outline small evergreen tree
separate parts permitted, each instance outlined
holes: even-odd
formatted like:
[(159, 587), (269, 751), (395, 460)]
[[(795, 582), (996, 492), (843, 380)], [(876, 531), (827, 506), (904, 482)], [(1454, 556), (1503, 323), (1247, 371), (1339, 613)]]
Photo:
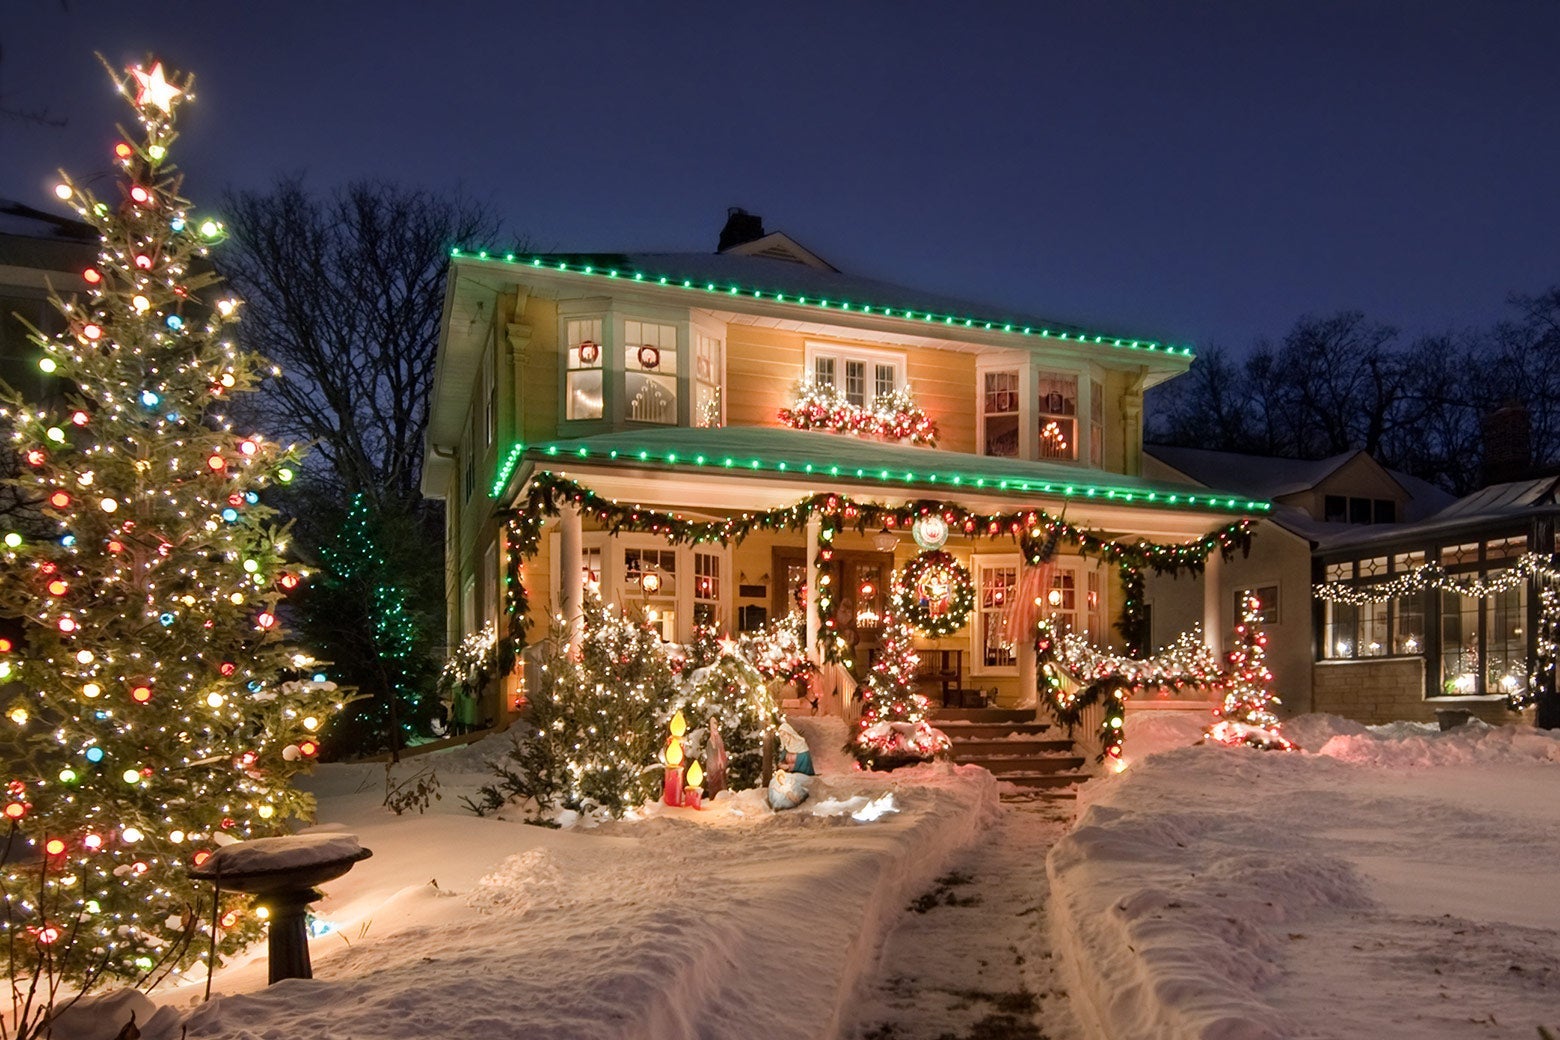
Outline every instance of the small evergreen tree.
[(890, 596), (890, 605), (884, 612), (879, 655), (863, 688), (862, 714), (849, 749), (866, 769), (890, 768), (916, 761), (926, 761), (950, 746), (946, 737), (927, 722), (929, 700), (915, 688), (919, 658), (913, 645), (913, 631), (899, 610), (902, 592), (896, 577)]
[(1242, 619), (1235, 629), (1235, 645), (1227, 654), (1225, 697), (1219, 712), (1219, 720), (1209, 730), (1210, 736), (1223, 743), (1249, 745), (1265, 749), (1290, 749), (1293, 745), (1279, 734), (1279, 720), (1271, 708), (1281, 702), (1272, 690), (1273, 676), (1265, 661), (1267, 636), (1260, 626), (1261, 604), (1256, 596), (1248, 592), (1243, 597)]
[[(288, 820), (310, 816), (313, 800), (289, 783), (317, 750), (317, 731), (338, 705), (331, 685), (286, 676), (310, 661), (284, 642), (277, 601), (301, 579), (286, 557), (286, 533), (263, 498), (267, 489), (291, 479), (298, 451), (232, 429), (224, 416), (232, 396), (251, 392), (270, 366), (231, 338), (238, 300), (219, 294), (202, 258), (222, 231), (217, 221), (192, 216), (167, 153), (174, 140), (174, 108), (188, 96), (191, 80), (168, 80), (160, 63), (118, 80), (134, 109), (141, 134), (114, 147), (123, 178), (113, 199), (101, 200), (66, 177), (57, 194), (102, 233), (101, 253), (68, 300), (55, 298), (68, 329), (56, 338), (37, 337), (43, 369), (62, 380), (64, 406), (31, 406), (7, 388), (0, 417), (26, 465), (13, 485), (37, 504), (48, 530), (42, 539), (9, 530), (0, 549), (0, 612), (16, 624), (20, 639), (0, 641), (0, 701), (10, 721), (3, 738), (8, 834), (0, 864), (1, 927), (20, 1024), (64, 985), (86, 989), (105, 978), (146, 986), (207, 957), (212, 895), (185, 873), (218, 843), (288, 832)], [(219, 954), (249, 943), (264, 927), (242, 897), (226, 896)]]
[(520, 740), (498, 768), (501, 783), (482, 808), (495, 808), (511, 794), (534, 800), (539, 818), (559, 808), (604, 812), (617, 818), (654, 795), (660, 778), (658, 759), (665, 723), (678, 692), (669, 652), (655, 629), (640, 617), (614, 614), (593, 597), (584, 604), (580, 633), (571, 641), (566, 626), (555, 630), (539, 662), (536, 685), (528, 693), (529, 720), (535, 732)]

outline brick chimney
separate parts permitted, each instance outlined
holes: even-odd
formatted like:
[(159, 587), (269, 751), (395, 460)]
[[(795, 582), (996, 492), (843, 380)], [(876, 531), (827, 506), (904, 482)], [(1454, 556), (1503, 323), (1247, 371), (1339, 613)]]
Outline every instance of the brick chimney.
[(1482, 417), (1481, 426), (1483, 452), (1482, 469), (1483, 481), (1487, 485), (1517, 481), (1532, 474), (1531, 446), (1531, 422), (1527, 407), (1520, 403), (1509, 403)]
[(761, 217), (750, 213), (739, 207), (729, 207), (726, 222), (720, 234), (717, 252), (724, 252), (731, 248), (762, 238), (766, 235)]

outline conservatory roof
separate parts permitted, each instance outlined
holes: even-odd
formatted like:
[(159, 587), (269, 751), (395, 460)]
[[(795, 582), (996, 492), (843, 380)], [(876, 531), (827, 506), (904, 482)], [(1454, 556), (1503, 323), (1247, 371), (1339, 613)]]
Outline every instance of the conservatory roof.
[(1055, 498), (1083, 503), (1233, 514), (1265, 515), (1272, 503), (1249, 496), (1165, 483), (1055, 462), (1036, 462), (890, 444), (841, 434), (766, 427), (679, 428), (625, 430), (579, 438), (513, 445), (490, 490), (494, 498), (504, 497), (518, 471), (585, 465), (785, 479), (801, 483), (858, 484), (920, 494), (934, 492)]

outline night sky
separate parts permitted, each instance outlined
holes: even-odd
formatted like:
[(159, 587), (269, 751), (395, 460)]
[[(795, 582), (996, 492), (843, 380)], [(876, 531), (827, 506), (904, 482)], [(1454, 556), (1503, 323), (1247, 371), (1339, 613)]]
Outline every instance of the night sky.
[(843, 269), (1122, 332), (1242, 348), (1258, 335), (1280, 336), (1300, 314), (1357, 308), (1412, 333), (1486, 324), (1505, 313), (1505, 296), (1560, 283), (1560, 2), (1526, 2), (1164, 3), (569, 3), (280, 0), (264, 3), (3, 0), (0, 4), (0, 109), (49, 111), (69, 124), (50, 129), (0, 115), (0, 196), (47, 208), (57, 166), (81, 176), (105, 169), (115, 121), (128, 118), (92, 53), (126, 64), (150, 52), (198, 75), (198, 104), (185, 108), (175, 155), (187, 172), (186, 193), (209, 209), (225, 186), (262, 187), (282, 172), (305, 172), (316, 189), (364, 176), (469, 193), (540, 250), (712, 250), (727, 205), (743, 205)]

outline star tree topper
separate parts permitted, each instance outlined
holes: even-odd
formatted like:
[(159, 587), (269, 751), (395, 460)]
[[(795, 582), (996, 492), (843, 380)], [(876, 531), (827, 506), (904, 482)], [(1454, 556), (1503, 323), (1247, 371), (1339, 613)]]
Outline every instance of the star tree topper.
[(166, 113), (171, 114), (175, 103), (183, 96), (184, 90), (166, 79), (163, 64), (158, 60), (149, 73), (139, 66), (128, 69), (139, 85), (139, 91), (135, 100), (137, 105), (143, 108), (150, 104)]

